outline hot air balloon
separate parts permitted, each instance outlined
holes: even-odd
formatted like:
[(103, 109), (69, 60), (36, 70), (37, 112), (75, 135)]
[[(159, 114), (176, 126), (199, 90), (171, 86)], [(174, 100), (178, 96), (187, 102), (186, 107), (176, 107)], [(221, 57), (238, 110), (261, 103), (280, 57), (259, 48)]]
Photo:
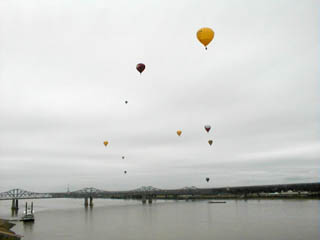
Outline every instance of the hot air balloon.
[(209, 182), (210, 178), (208, 177), (207, 176), (206, 181)]
[(124, 157), (126, 156), (122, 156), (122, 159), (126, 158)]
[(208, 140), (208, 142), (210, 145), (211, 146), (213, 142), (212, 140)]
[(182, 133), (182, 132), (183, 131), (179, 130), (176, 132), (179, 137)]
[(212, 29), (208, 28), (200, 28), (202, 29), (198, 30), (197, 35), (198, 40), (204, 45), (206, 50), (207, 50), (207, 45), (211, 42), (214, 37), (214, 31)]
[(137, 71), (141, 74), (145, 69), (145, 64), (141, 63), (137, 64), (136, 67)]
[(211, 126), (209, 125), (205, 125), (204, 127), (207, 132), (209, 132), (211, 128)]
[(127, 171), (125, 169), (124, 174), (127, 174)]
[(127, 102), (129, 101), (125, 101), (125, 104), (129, 103)]
[(104, 141), (104, 145), (107, 146), (108, 145), (108, 141)]

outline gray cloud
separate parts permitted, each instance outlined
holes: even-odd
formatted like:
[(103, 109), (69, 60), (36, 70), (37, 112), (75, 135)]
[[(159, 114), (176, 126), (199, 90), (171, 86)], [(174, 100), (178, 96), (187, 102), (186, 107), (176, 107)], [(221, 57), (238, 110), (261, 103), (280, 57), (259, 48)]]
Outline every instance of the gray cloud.
[[(319, 44), (318, 1), (301, 2), (297, 1), (191, 1), (123, 1), (111, 2), (102, 0), (92, 1), (0, 1), (0, 191), (16, 187), (39, 191), (62, 191), (69, 184), (74, 189), (89, 186), (110, 190), (135, 188), (141, 185), (152, 185), (156, 187), (171, 188), (195, 185), (201, 187), (208, 186), (203, 177), (211, 176), (213, 186), (319, 181), (319, 122), (320, 118), (318, 82)], [(211, 26), (217, 35), (206, 52), (196, 39), (195, 33), (201, 26)], [(146, 70), (140, 77), (134, 68), (138, 62), (146, 62)], [(209, 134), (202, 129), (204, 124), (211, 124), (213, 128)], [(106, 149), (102, 144), (105, 139), (111, 142)], [(180, 128), (184, 133), (179, 138), (175, 132)], [(214, 139), (214, 147), (208, 146), (208, 139)], [(123, 169), (129, 170), (125, 177)]]

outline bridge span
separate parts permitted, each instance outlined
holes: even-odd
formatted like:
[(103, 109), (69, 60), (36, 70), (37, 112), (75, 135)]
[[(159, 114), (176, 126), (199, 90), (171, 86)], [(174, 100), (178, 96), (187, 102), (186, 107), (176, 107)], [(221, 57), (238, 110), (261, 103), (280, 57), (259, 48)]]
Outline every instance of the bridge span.
[(18, 189), (12, 189), (8, 191), (0, 193), (0, 200), (12, 200), (12, 207), (10, 207), (14, 210), (19, 209), (19, 204), (18, 200), (21, 199), (37, 199), (48, 198), (52, 198), (53, 196), (47, 193), (41, 193), (31, 192), (20, 189), (16, 188)]
[(0, 193), (0, 200), (12, 200), (12, 209), (18, 209), (18, 199), (58, 198), (84, 198), (84, 202), (85, 206), (93, 206), (93, 198), (127, 198), (142, 199), (142, 202), (146, 202), (147, 199), (151, 203), (153, 198), (161, 197), (166, 198), (170, 196), (176, 199), (181, 195), (200, 196), (242, 196), (245, 198), (250, 194), (257, 194), (258, 198), (262, 194), (280, 192), (286, 192), (290, 191), (295, 192), (307, 192), (313, 195), (320, 196), (320, 182), (314, 183), (304, 183), (288, 184), (268, 185), (246, 186), (231, 187), (209, 188), (203, 188), (189, 187), (178, 189), (161, 189), (150, 187), (142, 187), (134, 190), (126, 191), (109, 191), (97, 189), (92, 187), (80, 189), (80, 190), (69, 192), (61, 192), (41, 193), (31, 192), (20, 189), (14, 189)]

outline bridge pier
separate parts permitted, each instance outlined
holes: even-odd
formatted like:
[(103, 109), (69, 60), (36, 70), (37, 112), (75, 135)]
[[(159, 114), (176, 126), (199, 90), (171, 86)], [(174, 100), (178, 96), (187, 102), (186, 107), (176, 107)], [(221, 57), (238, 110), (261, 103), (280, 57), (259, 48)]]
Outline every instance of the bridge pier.
[(144, 194), (142, 197), (142, 204), (146, 204), (146, 196)]
[(89, 199), (90, 200), (89, 203), (90, 207), (94, 206), (93, 205), (93, 197), (91, 195)]
[(16, 210), (20, 209), (19, 208), (18, 201), (18, 199), (12, 199), (12, 204), (11, 209)]
[(84, 206), (87, 207), (88, 207), (88, 197), (85, 197), (84, 200)]

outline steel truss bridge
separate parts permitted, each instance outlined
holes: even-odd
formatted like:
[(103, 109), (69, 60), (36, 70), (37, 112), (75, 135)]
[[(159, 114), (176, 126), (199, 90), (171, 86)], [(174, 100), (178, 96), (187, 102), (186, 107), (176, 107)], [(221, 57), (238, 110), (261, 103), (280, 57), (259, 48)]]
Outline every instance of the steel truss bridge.
[(144, 196), (151, 196), (155, 197), (160, 195), (163, 196), (172, 195), (170, 196), (190, 195), (194, 196), (195, 195), (209, 196), (225, 194), (237, 195), (258, 194), (264, 193), (287, 192), (289, 191), (298, 192), (320, 193), (320, 182), (318, 183), (305, 183), (289, 184), (271, 185), (249, 186), (232, 187), (214, 188), (203, 188), (189, 187), (178, 189), (161, 189), (150, 187), (142, 187), (134, 190), (126, 191), (110, 191), (102, 190), (91, 187), (85, 188), (75, 191), (70, 192), (42, 193), (30, 192), (19, 188), (0, 193), (0, 200), (36, 199), (47, 198), (113, 198), (140, 198)]
[(48, 198), (52, 198), (52, 195), (51, 195), (47, 193), (41, 193), (31, 192), (16, 188), (18, 189), (13, 189), (6, 192), (4, 192), (0, 193), (0, 200), (4, 200), (21, 199), (31, 199)]

